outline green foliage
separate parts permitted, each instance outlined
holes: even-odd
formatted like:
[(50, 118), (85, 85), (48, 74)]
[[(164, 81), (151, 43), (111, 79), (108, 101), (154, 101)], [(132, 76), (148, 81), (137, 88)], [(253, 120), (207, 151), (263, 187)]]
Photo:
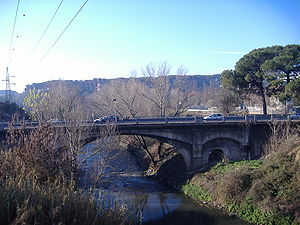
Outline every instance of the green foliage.
[(25, 98), (23, 104), (24, 104), (24, 108), (30, 115), (31, 119), (38, 121), (40, 121), (44, 119), (44, 116), (43, 111), (49, 107), (48, 104), (48, 94), (44, 91), (37, 89), (30, 89), (29, 92)]
[(235, 68), (236, 76), (238, 77), (237, 82), (240, 88), (243, 88), (246, 92), (255, 94), (262, 95), (264, 91), (263, 82), (267, 76), (264, 72), (262, 68), (263, 64), (268, 60), (272, 59), (279, 54), (279, 51), (283, 48), (280, 46), (274, 46), (270, 47), (255, 49), (250, 52), (244, 56), (236, 63)]
[(300, 78), (298, 78), (292, 81), (288, 84), (285, 87), (285, 93), (282, 93), (281, 96), (283, 100), (285, 99), (289, 99), (289, 96), (293, 101), (294, 105), (300, 106)]
[[(235, 70), (226, 70), (221, 73), (221, 82), (224, 87), (233, 90), (238, 93), (255, 94), (262, 97), (262, 101), (264, 108), (264, 113), (266, 113), (266, 108), (265, 95), (272, 96), (278, 96), (282, 100), (286, 100), (290, 98), (296, 99), (296, 95), (286, 89), (286, 85), (294, 80), (299, 79), (300, 69), (300, 45), (286, 45), (285, 47), (277, 46), (255, 49), (244, 56), (236, 63)], [(300, 87), (296, 84), (297, 87)]]
[(217, 164), (213, 167), (211, 168), (210, 173), (215, 174), (221, 175), (229, 172), (241, 167), (245, 167), (252, 168), (252, 169), (257, 168), (261, 165), (263, 161), (261, 160), (252, 160), (248, 161), (242, 161), (236, 162), (232, 161), (226, 162), (225, 163), (221, 162)]
[(205, 189), (200, 186), (197, 186), (190, 183), (182, 186), (182, 191), (187, 195), (193, 198), (194, 199), (198, 199), (196, 200), (211, 202), (213, 199), (212, 195), (209, 191)]
[(238, 215), (243, 219), (249, 221), (257, 223), (255, 224), (274, 225), (296, 225), (297, 223), (293, 221), (290, 217), (286, 216), (282, 216), (269, 211), (265, 211), (261, 209), (256, 205), (248, 198), (249, 199), (245, 199), (242, 203), (238, 204), (230, 204), (226, 205), (226, 209), (231, 213), (234, 213)]
[(278, 95), (280, 100), (284, 101), (292, 98), (295, 102), (298, 95), (292, 91), (288, 90), (287, 85), (297, 79), (299, 79), (300, 67), (300, 45), (287, 45), (280, 51), (279, 55), (270, 60), (268, 60), (264, 63), (262, 67), (265, 72), (269, 74), (268, 77), (268, 81), (270, 82), (270, 86), (273, 90), (274, 93)]
[(265, 62), (262, 67), (265, 72), (273, 73), (273, 76), (279, 79), (283, 84), (285, 83), (289, 83), (290, 81), (299, 77), (300, 66), (299, 61), (300, 63), (300, 45), (286, 45), (286, 46), (282, 48), (278, 55), (272, 59)]
[(224, 87), (232, 90), (237, 90), (238, 93), (252, 94), (256, 94), (262, 97), (263, 109), (264, 114), (268, 113), (267, 112), (266, 107), (265, 93), (265, 89), (263, 83), (266, 80), (265, 75), (261, 67), (266, 60), (271, 59), (277, 55), (275, 50), (276, 46), (272, 47), (255, 49), (250, 52), (244, 56), (237, 62), (235, 67), (235, 71), (225, 71), (220, 75), (222, 76), (221, 80)]

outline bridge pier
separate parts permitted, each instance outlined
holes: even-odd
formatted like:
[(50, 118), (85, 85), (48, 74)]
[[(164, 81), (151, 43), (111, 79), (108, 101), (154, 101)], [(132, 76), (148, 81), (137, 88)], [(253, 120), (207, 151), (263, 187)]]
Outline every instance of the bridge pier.
[(193, 143), (192, 146), (193, 151), (192, 152), (192, 157), (195, 158), (201, 158), (202, 156), (203, 145), (202, 143), (198, 144), (200, 143)]

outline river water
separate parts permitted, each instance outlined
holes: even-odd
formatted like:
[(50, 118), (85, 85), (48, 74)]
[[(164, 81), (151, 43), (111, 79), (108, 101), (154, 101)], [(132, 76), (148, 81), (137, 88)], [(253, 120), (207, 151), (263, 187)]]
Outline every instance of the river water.
[[(163, 225), (167, 224), (178, 225), (250, 225), (237, 217), (227, 215), (221, 211), (203, 206), (201, 206), (191, 199), (179, 192), (163, 185), (152, 179), (144, 177), (133, 156), (123, 149), (121, 154), (116, 157), (109, 157), (116, 154), (113, 151), (108, 154), (105, 153), (105, 156), (112, 159), (106, 161), (109, 166), (105, 165), (104, 173), (97, 185), (96, 194), (106, 207), (113, 207), (114, 204), (119, 203), (123, 205), (127, 205), (131, 214), (135, 217), (137, 224), (151, 224)], [(101, 154), (87, 160), (85, 165), (81, 183), (85, 187), (90, 186), (91, 175), (94, 170), (94, 165), (97, 157), (103, 160)]]

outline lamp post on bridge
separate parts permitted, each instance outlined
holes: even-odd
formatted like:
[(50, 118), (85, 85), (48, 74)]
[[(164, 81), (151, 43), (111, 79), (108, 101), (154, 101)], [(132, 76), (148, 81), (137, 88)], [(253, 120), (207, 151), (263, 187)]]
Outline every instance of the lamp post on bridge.
[(181, 106), (182, 108), (182, 104), (179, 100), (178, 103), (176, 105), (176, 110), (174, 116), (178, 116), (180, 114)]
[(267, 91), (267, 87), (268, 87), (270, 83), (265, 79), (262, 81), (263, 91), (263, 96), (264, 94), (263, 98), (264, 100), (263, 104), (266, 104), (262, 106), (265, 107), (265, 112), (263, 112), (267, 114), (267, 105), (266, 101)]
[(114, 113), (115, 121), (117, 124), (117, 99), (114, 98), (113, 100), (114, 104)]

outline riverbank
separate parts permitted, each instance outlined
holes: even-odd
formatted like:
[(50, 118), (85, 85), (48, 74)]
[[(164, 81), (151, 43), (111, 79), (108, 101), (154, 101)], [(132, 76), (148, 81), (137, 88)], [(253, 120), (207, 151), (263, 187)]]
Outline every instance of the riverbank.
[(9, 133), (9, 141), (5, 148), (0, 148), (0, 225), (34, 224), (53, 225), (64, 224), (81, 225), (104, 224), (133, 224), (133, 219), (128, 216), (128, 210), (124, 204), (120, 204), (113, 208), (107, 208), (96, 199), (92, 191), (79, 189), (77, 180), (79, 175), (79, 166), (73, 161), (69, 151), (65, 148), (57, 150), (55, 145), (56, 135), (51, 127), (40, 124), (37, 128), (28, 133), (20, 128), (11, 127)]
[(258, 160), (235, 162), (225, 162), (219, 163), (210, 169), (208, 172), (196, 174), (190, 181), (181, 188), (185, 194), (196, 200), (207, 203), (213, 206), (224, 210), (232, 215), (236, 215), (245, 220), (255, 224), (286, 225), (300, 225), (300, 219), (300, 138), (296, 136), (289, 137), (291, 138), (278, 140), (276, 144), (272, 143), (271, 150), (265, 159)]

